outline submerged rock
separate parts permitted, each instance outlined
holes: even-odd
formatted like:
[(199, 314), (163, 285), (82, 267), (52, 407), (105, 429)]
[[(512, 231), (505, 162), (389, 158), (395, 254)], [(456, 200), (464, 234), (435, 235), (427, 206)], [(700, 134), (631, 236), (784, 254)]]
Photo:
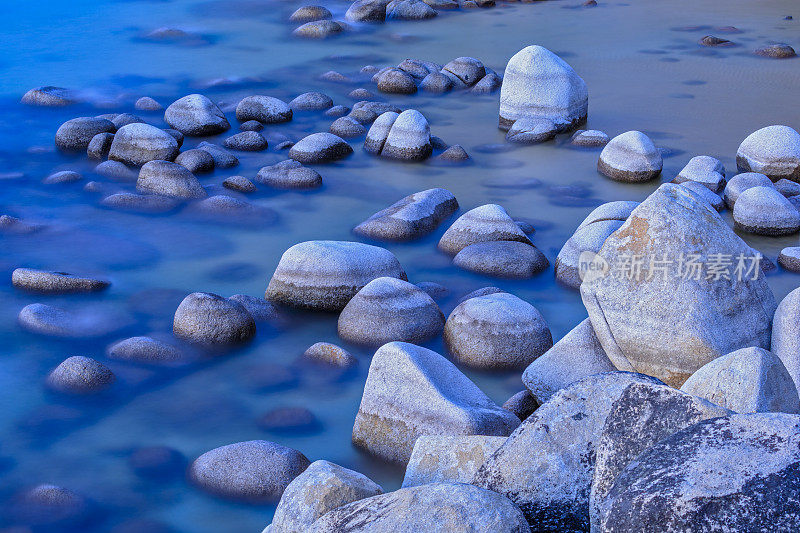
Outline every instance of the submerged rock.
[(588, 91), (585, 83), (566, 62), (545, 48), (536, 45), (526, 47), (511, 58), (505, 70), (500, 97), (499, 128), (508, 130), (514, 122), (523, 117), (545, 119), (551, 121), (559, 131), (567, 131), (586, 120), (588, 107)]
[(487, 458), (493, 453), (505, 442), (506, 438), (502, 437), (477, 435), (455, 436), (427, 436), (423, 435), (417, 439), (407, 465), (402, 485), (403, 488), (443, 482), (470, 483), (474, 475)]
[(201, 142), (197, 148), (201, 150), (205, 151), (211, 155), (214, 161), (214, 166), (217, 168), (229, 168), (239, 165), (239, 159), (222, 147), (218, 145), (206, 142)]
[(195, 176), (183, 166), (167, 161), (154, 160), (147, 163), (141, 168), (135, 187), (141, 192), (179, 198), (205, 198), (207, 194)]
[(323, 39), (342, 33), (345, 28), (337, 22), (330, 20), (315, 20), (317, 21), (308, 22), (301, 25), (292, 32), (293, 35), (300, 37), (315, 39)]
[(446, 161), (444, 162), (454, 163), (465, 162), (470, 160), (469, 156), (465, 149), (460, 145), (454, 145), (449, 147), (436, 158), (440, 161)]
[(446, 219), (459, 209), (458, 203), (454, 195), (445, 189), (437, 188), (418, 192), (403, 198), (389, 207), (378, 212), (354, 228), (356, 234), (378, 240), (395, 241), (405, 241), (412, 240), (425, 236), (433, 231)]
[(77, 172), (71, 171), (58, 171), (48, 176), (42, 180), (42, 183), (48, 185), (73, 183), (82, 180), (83, 176)]
[(63, 107), (77, 103), (72, 91), (64, 88), (52, 86), (44, 86), (29, 90), (22, 97), (21, 102), (26, 105), (45, 107)]
[(178, 144), (174, 138), (162, 130), (151, 125), (139, 123), (134, 123), (122, 127), (117, 131), (113, 138), (108, 157), (126, 164), (134, 166), (141, 166), (150, 161), (157, 160), (173, 161), (178, 154)]
[(302, 163), (325, 163), (335, 161), (343, 158), (353, 153), (353, 149), (342, 138), (330, 133), (325, 132), (321, 133), (315, 133), (305, 137), (293, 145), (289, 152), (289, 157)]
[(164, 118), (170, 127), (186, 135), (195, 136), (204, 136), (218, 134), (228, 130), (231, 126), (222, 111), (208, 98), (199, 94), (191, 94), (174, 102), (167, 107)]
[(244, 193), (249, 193), (256, 192), (257, 188), (250, 180), (243, 176), (232, 176), (223, 180), (223, 187), (232, 190)]
[(321, 20), (332, 19), (332, 14), (328, 9), (322, 6), (314, 5), (307, 5), (299, 8), (293, 12), (289, 19), (291, 22), (307, 22)]
[(736, 201), (733, 211), (733, 216), (736, 228), (751, 233), (776, 236), (793, 234), (800, 230), (800, 213), (795, 206), (773, 187), (766, 187), (761, 186), (749, 188), (742, 192)]
[(330, 108), (334, 105), (332, 99), (326, 94), (318, 92), (308, 92), (300, 95), (295, 98), (288, 104), (291, 109), (298, 110), (325, 110)]
[(152, 112), (164, 110), (164, 106), (154, 99), (150, 97), (145, 96), (138, 99), (135, 103), (135, 109), (139, 111), (147, 111)]
[(110, 287), (110, 282), (96, 279), (81, 277), (66, 273), (24, 268), (17, 268), (12, 273), (12, 283), (16, 288), (32, 292), (58, 294), (92, 292), (102, 291)]
[(47, 376), (47, 384), (50, 388), (59, 392), (74, 394), (86, 394), (100, 392), (109, 388), (115, 382), (115, 376), (105, 365), (91, 358), (80, 356), (71, 356), (61, 363)]
[(230, 149), (244, 151), (261, 151), (267, 149), (268, 145), (267, 141), (260, 133), (253, 131), (243, 131), (224, 140), (224, 146)]
[(318, 342), (309, 347), (304, 353), (303, 357), (310, 361), (312, 361), (344, 368), (348, 368), (357, 365), (357, 359), (351, 354), (339, 346), (325, 342)]
[(237, 302), (209, 293), (196, 292), (189, 295), (183, 300), (176, 310), (173, 323), (173, 331), (176, 336), (193, 343), (209, 345), (228, 345), (244, 343), (252, 339), (256, 331), (256, 326), (253, 318), (242, 305)]
[(598, 171), (612, 179), (625, 182), (637, 182), (648, 181), (658, 176), (661, 172), (663, 165), (663, 161), (661, 153), (646, 135), (638, 131), (630, 131), (619, 135), (608, 142), (601, 153), (598, 162)]
[(355, 242), (339, 241), (308, 241), (292, 246), (283, 254), (266, 290), (266, 299), (294, 307), (328, 311), (341, 311), (352, 297), (373, 279), (384, 276), (407, 280), (406, 275), (396, 257), (386, 249)]
[(100, 204), (106, 207), (133, 212), (148, 213), (154, 214), (159, 213), (165, 213), (171, 211), (177, 207), (179, 203), (177, 199), (172, 198), (155, 194), (147, 195), (132, 193), (122, 192), (109, 195), (102, 199)]
[(274, 165), (261, 168), (255, 178), (256, 181), (278, 189), (306, 189), (317, 188), (322, 185), (322, 178), (319, 173), (312, 169), (303, 166), (300, 162), (293, 160), (285, 160)]
[(229, 499), (260, 504), (278, 501), (289, 484), (309, 466), (310, 462), (302, 453), (269, 441), (257, 440), (236, 443), (210, 450), (196, 459), (189, 468), (189, 478), (196, 485), (210, 493)]
[(494, 204), (486, 204), (469, 211), (457, 219), (443, 235), (438, 244), (440, 250), (450, 255), (455, 255), (467, 246), (480, 242), (507, 241), (516, 241), (533, 245), (525, 234), (501, 206)]
[(557, 128), (555, 124), (548, 119), (533, 117), (522, 117), (514, 122), (509, 129), (505, 139), (511, 142), (522, 144), (535, 144), (547, 141), (553, 139), (557, 132)]
[(601, 147), (606, 145), (610, 139), (606, 133), (598, 130), (578, 130), (572, 137), (570, 142), (574, 145), (584, 147)]
[(402, 341), (420, 344), (440, 334), (444, 325), (444, 317), (438, 306), (429, 295), (414, 285), (393, 277), (380, 277), (371, 281), (352, 297), (339, 315), (338, 324), (338, 333), (341, 338), (352, 343), (373, 346), (379, 346), (391, 341)]
[(774, 44), (758, 48), (753, 52), (757, 55), (770, 58), (783, 59), (795, 57), (797, 55), (794, 49), (787, 44)]
[(453, 259), (454, 265), (469, 271), (488, 276), (512, 279), (525, 279), (535, 276), (549, 267), (549, 261), (539, 249), (532, 245), (515, 241), (478, 242), (463, 248)]
[(106, 336), (130, 324), (130, 317), (112, 308), (102, 307), (91, 307), (74, 310), (67, 310), (42, 303), (35, 303), (25, 306), (19, 313), (18, 322), (25, 330), (42, 335), (63, 338), (93, 338)]
[(507, 435), (520, 423), (516, 416), (496, 405), (450, 362), (435, 352), (415, 345), (399, 342), (392, 342), (380, 347), (373, 357), (353, 431), (354, 444), (388, 461), (407, 462), (417, 438), (422, 435)]
[(431, 72), (424, 77), (419, 84), (419, 88), (425, 91), (439, 94), (448, 92), (452, 90), (454, 86), (454, 83), (451, 77), (445, 75), (440, 72)]
[(540, 404), (539, 403), (528, 390), (524, 389), (510, 397), (501, 407), (515, 414), (520, 420), (524, 420), (536, 410)]
[(317, 519), (328, 512), (344, 505), (384, 493), (382, 488), (364, 475), (324, 460), (312, 462), (305, 471), (294, 479), (286, 488), (276, 509), (272, 524), (272, 530), (281, 533), (306, 533)]
[(164, 364), (173, 364), (181, 362), (184, 358), (183, 352), (174, 346), (153, 338), (145, 336), (138, 336), (121, 340), (108, 348), (107, 352), (108, 358), (135, 363), (163, 365)]
[(116, 129), (113, 123), (109, 120), (101, 118), (89, 117), (79, 117), (67, 121), (60, 126), (57, 131), (55, 137), (55, 144), (61, 151), (72, 152), (85, 151), (94, 136), (101, 133), (114, 133)]
[(774, 181), (784, 178), (800, 182), (800, 134), (790, 127), (781, 125), (773, 125), (758, 130), (749, 135), (738, 148), (736, 158), (737, 166), (740, 172), (756, 172), (764, 174)]
[(468, 299), (459, 304), (448, 317), (444, 330), (444, 339), (446, 347), (456, 361), (469, 367), (494, 370), (525, 367), (553, 346), (552, 336), (546, 321), (536, 308), (518, 297), (507, 293), (497, 293)]

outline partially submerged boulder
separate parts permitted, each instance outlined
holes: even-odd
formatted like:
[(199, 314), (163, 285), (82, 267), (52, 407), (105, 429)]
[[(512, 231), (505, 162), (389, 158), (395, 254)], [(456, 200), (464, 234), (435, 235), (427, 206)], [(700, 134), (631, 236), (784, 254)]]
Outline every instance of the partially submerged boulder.
[(773, 125), (758, 130), (752, 133), (742, 142), (737, 151), (736, 161), (739, 172), (758, 172), (766, 175), (774, 181), (784, 178), (800, 182), (800, 134), (792, 128), (782, 125)]
[(460, 207), (454, 195), (445, 189), (435, 188), (415, 193), (405, 197), (388, 207), (376, 213), (353, 229), (354, 233), (377, 240), (396, 241), (406, 241), (415, 239), (425, 236), (437, 228), (440, 223), (452, 215)]
[(504, 240), (521, 242), (531, 244), (530, 240), (503, 208), (495, 204), (486, 204), (469, 211), (457, 219), (443, 235), (438, 244), (440, 250), (450, 255), (455, 255), (463, 249), (472, 244), (479, 242), (487, 242)]

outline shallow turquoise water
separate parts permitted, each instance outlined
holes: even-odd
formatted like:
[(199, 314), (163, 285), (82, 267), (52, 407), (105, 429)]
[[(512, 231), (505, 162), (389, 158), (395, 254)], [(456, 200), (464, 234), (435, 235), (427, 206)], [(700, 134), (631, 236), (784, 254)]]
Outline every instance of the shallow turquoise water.
[[(562, 55), (588, 83), (590, 94), (589, 126), (613, 134), (640, 128), (669, 151), (662, 179), (670, 180), (693, 154), (719, 157), (732, 175), (737, 145), (754, 129), (777, 122), (800, 128), (796, 97), (800, 60), (772, 61), (751, 56), (748, 50), (774, 39), (800, 48), (797, 22), (781, 20), (793, 10), (794, 2), (701, 1), (605, 3), (594, 9), (577, 9), (567, 0), (529, 4), (500, 4), (496, 9), (444, 14), (434, 21), (365, 28), (326, 42), (298, 42), (284, 20), (299, 3), (254, 1), (134, 1), (9, 3), (0, 32), (0, 174), (22, 172), (22, 177), (0, 180), (0, 212), (48, 225), (48, 230), (30, 236), (0, 236), (0, 499), (6, 504), (19, 489), (46, 481), (86, 495), (98, 508), (97, 519), (83, 531), (107, 531), (130, 520), (153, 519), (181, 532), (260, 531), (270, 520), (273, 508), (237, 505), (210, 497), (189, 486), (181, 476), (152, 483), (136, 476), (126, 461), (132, 449), (148, 445), (168, 445), (190, 459), (214, 447), (237, 441), (264, 438), (299, 449), (312, 460), (322, 458), (362, 471), (389, 489), (399, 486), (403, 471), (385, 466), (353, 449), (349, 438), (372, 351), (348, 346), (361, 359), (357, 374), (339, 379), (295, 368), (294, 361), (313, 341), (337, 341), (335, 316), (297, 313), (286, 332), (260, 331), (255, 341), (240, 351), (177, 370), (163, 371), (109, 363), (122, 382), (111, 397), (74, 403), (46, 392), (42, 383), (48, 371), (66, 357), (79, 354), (102, 359), (107, 344), (124, 336), (170, 332), (173, 310), (188, 291), (262, 294), (283, 250), (308, 239), (352, 239), (351, 227), (406, 194), (439, 185), (453, 191), (464, 210), (489, 202), (502, 204), (512, 216), (531, 219), (538, 229), (533, 242), (553, 261), (560, 247), (591, 208), (603, 201), (644, 198), (658, 183), (633, 186), (610, 182), (595, 171), (598, 152), (572, 149), (563, 140), (491, 154), (480, 147), (504, 141), (496, 127), (497, 95), (380, 96), (384, 100), (423, 111), (436, 135), (467, 148), (475, 164), (458, 168), (381, 162), (359, 151), (340, 163), (318, 167), (326, 186), (310, 193), (260, 191), (250, 201), (279, 211), (278, 225), (257, 230), (192, 221), (182, 213), (156, 217), (119, 213), (98, 207), (100, 195), (83, 191), (80, 185), (44, 186), (40, 180), (55, 169), (75, 169), (117, 191), (133, 188), (94, 176), (90, 162), (54, 153), (52, 137), (59, 124), (70, 117), (132, 110), (137, 97), (150, 95), (165, 103), (197, 90), (224, 104), (258, 92), (288, 99), (308, 90), (321, 90), (347, 106), (351, 89), (371, 84), (341, 85), (316, 79), (330, 69), (353, 75), (365, 64), (388, 65), (409, 57), (443, 62), (468, 54), (501, 71), (510, 55), (528, 44), (541, 44)], [(448, 314), (463, 293), (494, 284), (532, 302), (544, 315), (557, 339), (586, 316), (578, 295), (555, 284), (551, 269), (530, 281), (496, 281), (457, 270), (434, 246), (446, 225), (427, 238), (410, 244), (386, 246), (397, 255), (412, 281), (437, 281), (452, 291), (441, 307)], [(113, 336), (93, 341), (57, 341), (22, 332), (15, 320), (20, 308), (35, 301), (74, 307), (103, 304), (132, 316), (130, 325)], [(102, 295), (41, 297), (12, 290), (9, 272), (18, 265), (108, 276), (114, 285)], [(311, 435), (274, 435), (260, 430), (255, 420), (273, 407), (306, 406), (322, 421), (322, 431)], [(54, 84), (76, 89), (93, 103), (58, 110), (29, 108), (16, 103), (27, 88)], [(240, 155), (241, 167), (201, 176), (202, 183), (216, 192), (225, 176), (254, 174), (260, 167), (285, 157), (272, 147), (263, 153)], [(192, 46), (147, 43), (140, 38), (148, 30), (173, 24), (205, 35), (210, 45)], [(466, 371), (499, 404), (521, 388), (518, 373), (488, 374)], [(266, 129), (294, 137), (327, 129), (331, 120), (320, 113), (300, 113), (292, 123)], [(696, 46), (698, 38), (730, 24), (744, 31), (730, 37), (741, 46), (713, 52)], [(270, 364), (294, 373), (295, 379), (279, 390), (266, 391), (253, 384), (254, 376), (278, 372)], [(742, 236), (773, 260), (782, 247), (797, 243), (797, 236), (778, 239)], [(799, 277), (779, 272), (769, 278), (778, 299), (798, 285)], [(532, 178), (542, 181), (537, 187), (498, 187)], [(160, 126), (160, 114), (136, 113)], [(329, 8), (340, 16), (348, 4), (332, 3)], [(230, 79), (230, 83), (208, 88), (209, 80)], [(440, 339), (428, 345), (442, 353)]]

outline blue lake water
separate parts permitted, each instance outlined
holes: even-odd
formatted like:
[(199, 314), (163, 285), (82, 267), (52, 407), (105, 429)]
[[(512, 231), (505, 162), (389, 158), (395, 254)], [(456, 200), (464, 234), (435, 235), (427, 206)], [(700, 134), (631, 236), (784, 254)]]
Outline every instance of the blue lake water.
[[(662, 181), (671, 180), (692, 155), (707, 154), (719, 158), (733, 176), (737, 146), (751, 131), (773, 123), (800, 127), (796, 93), (800, 82), (800, 60), (775, 61), (754, 57), (749, 51), (770, 41), (786, 42), (800, 50), (800, 22), (782, 20), (797, 7), (791, 0), (749, 1), (602, 2), (596, 9), (577, 8), (578, 0), (499, 4), (493, 9), (446, 12), (432, 21), (353, 28), (343, 36), (317, 43), (293, 39), (287, 17), (301, 3), (251, 0), (183, 0), (45, 1), (35, 3), (7, 2), (0, 8), (0, 211), (47, 227), (31, 235), (0, 235), (0, 528), (15, 525), (8, 511), (18, 491), (40, 483), (59, 484), (87, 497), (97, 513), (80, 531), (110, 531), (116, 527), (156, 523), (177, 532), (259, 531), (271, 521), (273, 507), (240, 505), (216, 499), (190, 486), (181, 473), (156, 481), (139, 477), (128, 464), (133, 450), (155, 444), (175, 448), (189, 460), (214, 447), (245, 440), (268, 439), (298, 449), (312, 460), (323, 458), (364, 473), (390, 490), (399, 486), (403, 473), (353, 449), (349, 438), (373, 350), (344, 345), (360, 359), (353, 375), (334, 375), (297, 366), (296, 360), (314, 341), (338, 342), (335, 316), (297, 312), (283, 331), (260, 330), (254, 342), (239, 351), (174, 369), (154, 369), (105, 360), (107, 345), (129, 335), (169, 335), (176, 306), (191, 291), (261, 296), (282, 252), (297, 242), (315, 239), (348, 240), (356, 223), (409, 193), (444, 186), (457, 196), (463, 211), (489, 202), (503, 205), (512, 216), (530, 220), (537, 229), (533, 241), (552, 262), (562, 245), (591, 208), (605, 201), (644, 198), (659, 184), (628, 185), (612, 182), (596, 172), (598, 151), (572, 149), (563, 135), (554, 142), (497, 153), (486, 146), (505, 142), (497, 124), (498, 95), (378, 96), (382, 100), (424, 112), (435, 135), (466, 148), (475, 164), (461, 167), (394, 163), (367, 156), (354, 139), (355, 155), (319, 168), (325, 187), (311, 192), (260, 191), (247, 200), (277, 210), (280, 222), (264, 229), (199, 222), (182, 212), (153, 217), (112, 211), (99, 205), (102, 194), (83, 190), (86, 180), (100, 181), (105, 192), (132, 191), (135, 184), (100, 178), (87, 158), (56, 153), (52, 137), (62, 121), (79, 116), (132, 111), (154, 125), (164, 126), (162, 113), (134, 112), (133, 101), (147, 95), (167, 104), (190, 92), (201, 92), (228, 108), (243, 96), (259, 93), (286, 99), (314, 89), (330, 94), (336, 104), (353, 105), (347, 94), (358, 86), (377, 92), (367, 78), (353, 85), (320, 81), (319, 75), (331, 69), (356, 77), (362, 65), (393, 65), (408, 57), (445, 63), (458, 56), (474, 56), (499, 72), (513, 53), (530, 44), (540, 44), (563, 56), (588, 83), (590, 97), (588, 126), (612, 134), (639, 128), (667, 151)], [(556, 340), (586, 316), (578, 294), (555, 284), (552, 268), (529, 281), (490, 279), (456, 269), (434, 246), (447, 224), (422, 241), (387, 246), (400, 260), (412, 282), (436, 281), (452, 291), (440, 304), (447, 315), (463, 294), (487, 285), (498, 286), (531, 302), (544, 314)], [(26, 333), (16, 323), (20, 308), (34, 302), (126, 315), (124, 328), (96, 340), (58, 340)], [(45, 390), (44, 378), (64, 357), (83, 355), (105, 361), (120, 378), (112, 394), (83, 400), (65, 399)], [(110, 278), (111, 290), (93, 296), (37, 296), (12, 289), (10, 272), (20, 265)], [(322, 422), (313, 434), (272, 434), (259, 428), (257, 421), (266, 411), (283, 406), (307, 407)], [(209, 191), (219, 192), (226, 176), (253, 176), (261, 167), (286, 158), (272, 146), (263, 153), (237, 153), (242, 165), (199, 177)], [(45, 84), (75, 89), (87, 102), (62, 109), (31, 108), (18, 102), (26, 90)], [(265, 134), (284, 134), (293, 139), (327, 129), (332, 119), (319, 112), (299, 112), (291, 123), (266, 127)], [(498, 404), (522, 388), (518, 373), (490, 374), (464, 370)], [(186, 45), (147, 42), (141, 36), (161, 26), (176, 26), (200, 34), (203, 42)], [(797, 238), (742, 237), (774, 261), (780, 248), (797, 244)], [(800, 277), (780, 271), (768, 277), (778, 299), (800, 284)], [(40, 181), (54, 170), (83, 172), (83, 184), (45, 185)], [(721, 50), (698, 47), (697, 40), (708, 33), (728, 37), (739, 45)], [(231, 111), (232, 130), (216, 139), (186, 139), (184, 150), (203, 140), (217, 141), (238, 131)], [(343, 17), (347, 2), (326, 3), (336, 17)], [(717, 28), (735, 25), (742, 33), (722, 34)], [(444, 354), (441, 338), (426, 345)]]

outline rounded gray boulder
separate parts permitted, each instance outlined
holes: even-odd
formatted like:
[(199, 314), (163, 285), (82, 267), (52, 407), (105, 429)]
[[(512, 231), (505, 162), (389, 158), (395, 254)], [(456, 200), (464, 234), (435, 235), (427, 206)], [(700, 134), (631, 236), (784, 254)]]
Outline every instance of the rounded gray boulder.
[(148, 124), (140, 123), (134, 123), (122, 127), (115, 133), (109, 152), (109, 158), (133, 166), (141, 166), (150, 161), (157, 160), (163, 160), (170, 161), (174, 160), (178, 153), (178, 143), (173, 137), (162, 130)]
[(91, 358), (80, 356), (71, 356), (61, 363), (47, 376), (47, 384), (50, 388), (59, 392), (74, 394), (87, 394), (100, 392), (109, 388), (115, 382), (115, 377), (111, 370), (101, 363)]
[(187, 296), (178, 307), (174, 315), (173, 330), (176, 336), (193, 343), (212, 345), (226, 345), (243, 343), (252, 339), (256, 331), (256, 327), (254, 319), (241, 304), (211, 293), (196, 292)]

